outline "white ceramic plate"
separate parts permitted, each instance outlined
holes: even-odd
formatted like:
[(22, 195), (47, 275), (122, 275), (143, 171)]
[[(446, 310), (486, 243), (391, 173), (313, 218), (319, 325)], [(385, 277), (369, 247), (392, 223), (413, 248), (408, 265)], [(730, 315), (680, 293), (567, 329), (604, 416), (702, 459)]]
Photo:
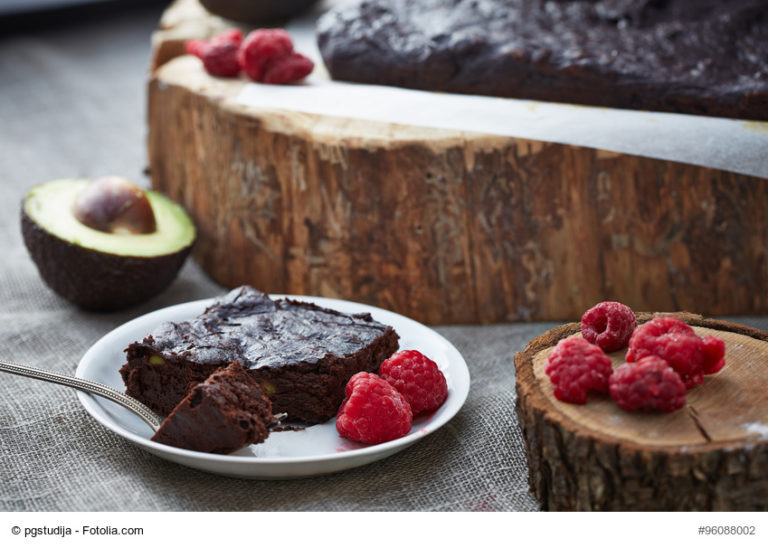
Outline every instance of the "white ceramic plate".
[[(448, 399), (434, 414), (415, 419), (410, 433), (403, 438), (372, 446), (352, 442), (339, 437), (335, 427), (335, 419), (298, 431), (273, 432), (264, 443), (249, 446), (229, 455), (215, 455), (176, 448), (150, 441), (153, 432), (141, 419), (114, 403), (83, 392), (77, 394), (88, 413), (104, 426), (155, 455), (191, 467), (224, 475), (264, 479), (301, 477), (335, 472), (367, 464), (386, 457), (404, 449), (445, 424), (460, 410), (468, 395), (470, 380), (466, 362), (456, 348), (442, 336), (422, 324), (398, 314), (371, 306), (335, 299), (300, 296), (287, 296), (348, 313), (369, 312), (377, 321), (392, 326), (399, 335), (400, 349), (416, 349), (433, 359), (445, 374), (448, 386)], [(125, 361), (124, 349), (131, 343), (142, 339), (164, 321), (178, 321), (190, 319), (201, 313), (214, 299), (207, 299), (164, 308), (140, 317), (124, 324), (105, 335), (88, 350), (79, 363), (76, 375), (122, 390), (124, 385), (118, 371)], [(280, 299), (286, 295), (270, 295)]]

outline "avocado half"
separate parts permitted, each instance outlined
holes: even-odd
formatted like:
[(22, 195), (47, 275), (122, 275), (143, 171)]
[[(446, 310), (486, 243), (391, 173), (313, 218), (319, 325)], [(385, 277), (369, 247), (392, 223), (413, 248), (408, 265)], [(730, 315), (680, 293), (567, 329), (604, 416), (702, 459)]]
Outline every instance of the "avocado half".
[(156, 191), (145, 191), (155, 216), (157, 230), (148, 234), (114, 234), (93, 229), (81, 223), (73, 213), (75, 198), (91, 182), (86, 179), (61, 179), (41, 184), (31, 189), (22, 203), (21, 223), (24, 242), (43, 279), (49, 287), (64, 298), (85, 309), (97, 311), (108, 311), (122, 309), (142, 302), (160, 293), (172, 282), (189, 254), (196, 235), (194, 224), (182, 207)]

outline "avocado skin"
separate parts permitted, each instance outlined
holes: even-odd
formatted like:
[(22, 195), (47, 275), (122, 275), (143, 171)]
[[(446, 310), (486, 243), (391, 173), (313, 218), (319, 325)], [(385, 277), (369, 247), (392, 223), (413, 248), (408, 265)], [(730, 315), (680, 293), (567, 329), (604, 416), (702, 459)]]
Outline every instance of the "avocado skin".
[(121, 256), (88, 249), (66, 241), (43, 229), (28, 216), (22, 206), (21, 225), (24, 242), (43, 280), (55, 292), (83, 309), (94, 311), (113, 311), (126, 308), (143, 302), (163, 291), (174, 279), (190, 252), (192, 245), (170, 254), (148, 257)]

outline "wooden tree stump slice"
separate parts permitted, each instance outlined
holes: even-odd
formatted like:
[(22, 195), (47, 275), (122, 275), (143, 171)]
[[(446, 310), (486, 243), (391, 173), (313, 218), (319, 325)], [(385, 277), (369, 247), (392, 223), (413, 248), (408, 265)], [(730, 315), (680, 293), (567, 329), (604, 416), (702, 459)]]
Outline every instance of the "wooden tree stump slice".
[[(544, 372), (548, 355), (560, 339), (573, 335), (581, 336), (578, 322), (561, 326), (533, 340), (515, 359), (517, 371), (517, 393), (516, 412), (523, 431), (529, 468), (529, 483), (544, 510), (768, 510), (768, 333), (732, 323), (706, 319), (692, 314), (675, 314), (693, 327), (699, 336), (714, 335), (726, 342), (726, 365), (718, 374), (706, 376), (704, 383), (688, 391), (684, 408), (669, 414), (659, 413), (626, 412), (617, 406), (608, 395), (590, 394), (586, 405), (573, 405), (554, 398), (552, 383)], [(624, 350), (610, 355), (615, 367), (624, 362)], [(642, 324), (654, 315), (642, 314), (637, 317)]]
[(618, 300), (636, 309), (693, 310), (711, 315), (768, 313), (768, 184), (761, 178), (691, 165), (550, 142), (342, 118), (242, 105), (237, 100), (246, 80), (208, 77), (197, 58), (182, 55), (185, 39), (210, 36), (230, 24), (203, 11), (195, 0), (183, 0), (170, 7), (154, 40), (154, 67), (149, 84), (149, 159), (152, 185), (186, 207), (199, 229), (193, 256), (217, 282), (229, 287), (247, 283), (267, 292), (318, 295), (353, 300), (391, 309), (430, 324), (470, 323), (575, 318), (599, 300)]

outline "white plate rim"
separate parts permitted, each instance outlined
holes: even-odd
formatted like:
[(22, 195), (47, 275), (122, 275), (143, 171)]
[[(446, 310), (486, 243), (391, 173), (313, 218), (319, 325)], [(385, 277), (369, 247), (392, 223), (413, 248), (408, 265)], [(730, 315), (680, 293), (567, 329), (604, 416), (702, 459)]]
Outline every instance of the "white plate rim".
[[(85, 410), (100, 424), (129, 441), (161, 457), (176, 457), (191, 461), (186, 465), (210, 471), (208, 466), (196, 466), (194, 461), (234, 465), (240, 468), (250, 465), (267, 467), (319, 463), (327, 464), (328, 471), (336, 471), (361, 465), (390, 455), (405, 448), (445, 425), (458, 413), (467, 399), (470, 385), (469, 369), (461, 353), (446, 338), (427, 326), (400, 314), (378, 307), (346, 300), (323, 297), (282, 294), (269, 294), (274, 299), (286, 298), (311, 302), (327, 308), (336, 309), (348, 307), (360, 308), (359, 312), (369, 312), (377, 321), (382, 321), (381, 316), (391, 316), (398, 319), (397, 323), (410, 324), (429, 331), (430, 337), (441, 344), (451, 355), (450, 372), (454, 381), (448, 398), (433, 421), (401, 438), (383, 443), (330, 454), (299, 456), (268, 457), (239, 455), (222, 455), (198, 452), (160, 444), (130, 431), (108, 416), (100, 405), (101, 399), (88, 393), (79, 391), (78, 397)], [(89, 378), (87, 374), (103, 346), (122, 334), (133, 330), (139, 325), (144, 325), (155, 317), (174, 316), (177, 321), (194, 317), (185, 312), (197, 309), (198, 313), (215, 301), (218, 297), (185, 302), (155, 310), (121, 324), (98, 339), (85, 353), (78, 364), (75, 375), (81, 378)], [(256, 477), (272, 477), (258, 473), (246, 475)], [(360, 463), (350, 462), (348, 466), (338, 467), (346, 461), (360, 461)], [(296, 478), (316, 474), (296, 473)], [(124, 391), (124, 386), (112, 387)], [(293, 473), (279, 477), (293, 477)], [(156, 325), (165, 320), (157, 320)], [(242, 475), (242, 471), (234, 475)]]

